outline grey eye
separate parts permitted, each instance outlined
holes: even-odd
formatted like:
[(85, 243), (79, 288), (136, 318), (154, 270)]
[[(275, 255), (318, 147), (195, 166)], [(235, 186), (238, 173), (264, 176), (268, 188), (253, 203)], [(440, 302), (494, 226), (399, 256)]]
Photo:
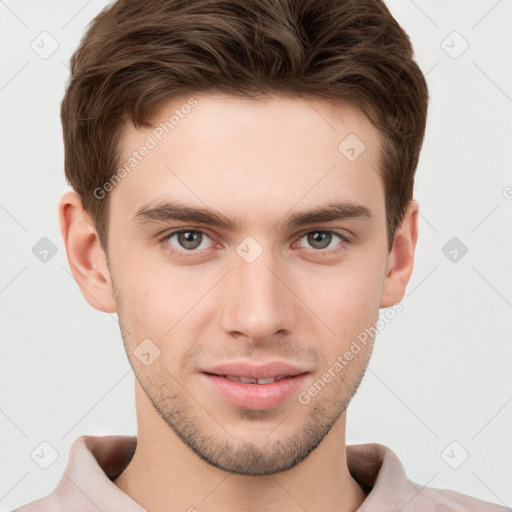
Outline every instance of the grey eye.
[(175, 231), (168, 236), (167, 240), (170, 244), (173, 237), (177, 237), (178, 246), (171, 244), (175, 247), (180, 250), (185, 249), (191, 251), (200, 248), (201, 244), (205, 238), (208, 238), (206, 234), (200, 231), (194, 230), (182, 230), (178, 231)]
[(342, 237), (338, 234), (334, 232), (330, 231), (324, 231), (319, 230), (315, 231), (312, 231), (300, 238), (307, 238), (307, 243), (315, 249), (320, 250), (328, 249), (330, 244), (333, 240), (333, 235), (343, 241)]

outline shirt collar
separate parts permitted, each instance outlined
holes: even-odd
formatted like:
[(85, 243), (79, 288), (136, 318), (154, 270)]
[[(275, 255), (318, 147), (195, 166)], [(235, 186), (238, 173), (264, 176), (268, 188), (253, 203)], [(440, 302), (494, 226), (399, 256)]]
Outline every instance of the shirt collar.
[[(63, 508), (80, 505), (81, 510), (85, 512), (101, 510), (105, 512), (148, 512), (117, 487), (113, 482), (124, 470), (133, 456), (137, 442), (137, 436), (90, 436), (86, 435), (78, 438), (71, 447), (67, 466), (63, 476), (52, 494), (55, 505)], [(422, 488), (407, 479), (403, 466), (393, 451), (380, 443), (347, 445), (347, 463), (350, 473), (368, 495), (356, 512), (397, 510), (413, 499)]]

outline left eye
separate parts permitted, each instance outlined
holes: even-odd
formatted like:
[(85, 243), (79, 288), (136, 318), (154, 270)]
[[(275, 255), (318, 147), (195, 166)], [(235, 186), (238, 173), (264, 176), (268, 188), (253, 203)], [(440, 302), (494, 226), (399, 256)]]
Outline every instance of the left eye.
[(305, 238), (308, 243), (312, 245), (314, 249), (321, 250), (328, 249), (330, 244), (333, 240), (333, 235), (339, 238), (343, 243), (344, 239), (340, 234), (333, 231), (325, 230), (327, 231), (320, 230), (315, 231), (311, 231), (302, 236), (300, 240)]

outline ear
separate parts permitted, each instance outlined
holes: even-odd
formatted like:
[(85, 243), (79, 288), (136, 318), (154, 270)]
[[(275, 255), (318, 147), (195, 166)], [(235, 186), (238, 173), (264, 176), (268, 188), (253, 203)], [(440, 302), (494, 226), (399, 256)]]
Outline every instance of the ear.
[(59, 218), (61, 230), (71, 271), (84, 297), (91, 306), (101, 311), (111, 313), (116, 311), (116, 307), (112, 284), (105, 254), (101, 246), (100, 241), (90, 215), (83, 207), (80, 197), (75, 191), (65, 192), (59, 203)]
[(393, 245), (388, 257), (388, 263), (386, 269), (386, 275), (384, 281), (380, 308), (386, 308), (392, 306), (403, 299), (413, 268), (415, 251), (418, 234), (418, 219), (419, 205), (415, 200), (411, 200), (400, 225), (397, 229), (394, 236)]

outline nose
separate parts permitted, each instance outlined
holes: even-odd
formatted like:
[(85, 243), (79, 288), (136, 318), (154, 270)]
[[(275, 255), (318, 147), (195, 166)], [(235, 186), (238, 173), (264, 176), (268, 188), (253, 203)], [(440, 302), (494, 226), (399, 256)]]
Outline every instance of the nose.
[(252, 262), (250, 258), (246, 259), (237, 253), (234, 257), (234, 266), (226, 277), (221, 300), (222, 304), (221, 320), (223, 331), (234, 337), (245, 338), (255, 344), (260, 344), (274, 340), (277, 335), (288, 335), (294, 330), (300, 301), (293, 292), (293, 286), (289, 269), (284, 262), (274, 255), (270, 249), (263, 249), (260, 255)]

